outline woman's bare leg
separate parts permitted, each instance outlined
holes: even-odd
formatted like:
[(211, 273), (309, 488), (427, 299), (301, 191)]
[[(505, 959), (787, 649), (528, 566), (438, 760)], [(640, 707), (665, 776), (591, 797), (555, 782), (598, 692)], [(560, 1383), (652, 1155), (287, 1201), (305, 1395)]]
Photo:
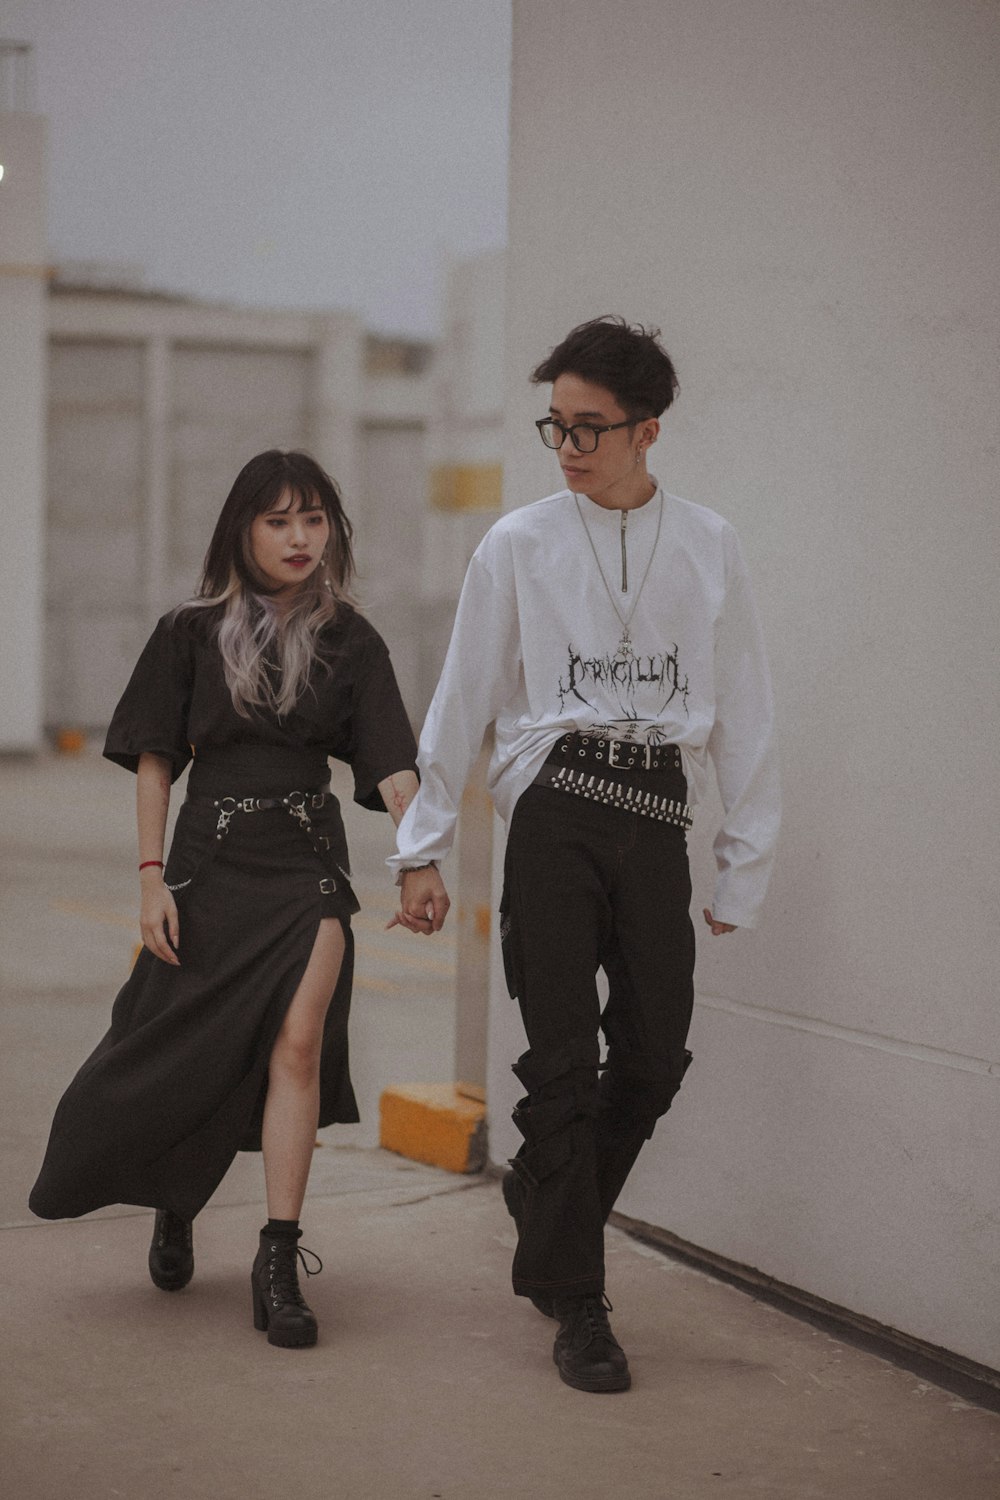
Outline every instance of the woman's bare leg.
[(274, 1045), (269, 1064), (268, 1090), (263, 1119), (262, 1140), (268, 1212), (271, 1219), (298, 1220), (311, 1166), (319, 1115), (319, 1066), (324, 1021), (345, 954), (345, 935), (339, 919), (325, 918), (320, 921), (311, 956)]

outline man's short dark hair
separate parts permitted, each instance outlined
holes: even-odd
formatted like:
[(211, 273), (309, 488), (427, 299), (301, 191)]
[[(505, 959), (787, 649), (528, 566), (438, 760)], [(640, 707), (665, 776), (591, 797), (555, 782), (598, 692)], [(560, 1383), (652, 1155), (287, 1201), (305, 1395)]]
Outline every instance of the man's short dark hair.
[(607, 389), (630, 418), (637, 420), (662, 414), (672, 403), (680, 388), (673, 364), (660, 341), (660, 329), (629, 325), (621, 316), (606, 315), (578, 325), (532, 372), (531, 379), (534, 384), (554, 382), (561, 374), (572, 374)]

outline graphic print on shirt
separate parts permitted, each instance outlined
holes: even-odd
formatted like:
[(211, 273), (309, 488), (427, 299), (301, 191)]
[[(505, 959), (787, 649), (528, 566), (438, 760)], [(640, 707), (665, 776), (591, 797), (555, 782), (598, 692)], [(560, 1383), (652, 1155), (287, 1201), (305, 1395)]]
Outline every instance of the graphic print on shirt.
[[(604, 716), (589, 727), (595, 732), (626, 740), (644, 739), (649, 743), (662, 743), (667, 738), (659, 724), (667, 707), (679, 698), (686, 716), (688, 709), (689, 684), (687, 674), (681, 671), (678, 646), (675, 642), (666, 650), (644, 652), (637, 650), (625, 633), (614, 652), (596, 656), (586, 656), (569, 643), (566, 669), (558, 684), (560, 713), (575, 701)], [(607, 718), (605, 705), (598, 700), (608, 695), (616, 701), (619, 712)]]

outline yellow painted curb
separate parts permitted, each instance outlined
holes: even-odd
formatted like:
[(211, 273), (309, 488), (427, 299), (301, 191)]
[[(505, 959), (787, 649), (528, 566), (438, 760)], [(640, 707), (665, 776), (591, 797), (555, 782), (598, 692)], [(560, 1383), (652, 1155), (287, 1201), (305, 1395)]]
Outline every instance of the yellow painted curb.
[(56, 747), (59, 753), (69, 755), (78, 755), (86, 748), (87, 737), (84, 731), (74, 727), (63, 727), (57, 730), (55, 737)]
[(430, 475), (430, 502), (433, 508), (440, 511), (499, 511), (502, 504), (502, 466), (498, 463), (476, 464), (444, 464), (433, 466)]
[(383, 1148), (417, 1161), (458, 1173), (470, 1173), (482, 1170), (486, 1159), (486, 1109), (481, 1099), (470, 1097), (471, 1090), (460, 1084), (397, 1085), (384, 1091), (380, 1100), (380, 1143)]

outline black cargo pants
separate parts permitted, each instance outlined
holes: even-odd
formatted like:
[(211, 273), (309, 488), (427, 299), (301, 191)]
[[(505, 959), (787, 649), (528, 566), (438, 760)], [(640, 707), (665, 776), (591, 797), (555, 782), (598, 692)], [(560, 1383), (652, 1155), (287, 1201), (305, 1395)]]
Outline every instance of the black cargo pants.
[[(689, 914), (691, 891), (685, 835), (680, 828), (534, 784), (519, 799), (510, 825), (501, 911), (501, 935), (508, 989), (518, 999), (529, 1046), (512, 1069), (526, 1090), (512, 1116), (525, 1141), (511, 1164), (519, 1180), (521, 1204), (519, 1244), (513, 1262), (513, 1286), (517, 1295), (598, 1293), (604, 1289), (604, 1225), (642, 1145), (678, 1090), (691, 1054), (684, 1050), (693, 1006), (694, 933)], [(683, 803), (687, 792), (682, 772), (670, 772), (666, 793)], [(602, 1013), (596, 983), (598, 967), (608, 976), (609, 996)], [(606, 1060), (600, 1065), (599, 1029), (605, 1034)]]

